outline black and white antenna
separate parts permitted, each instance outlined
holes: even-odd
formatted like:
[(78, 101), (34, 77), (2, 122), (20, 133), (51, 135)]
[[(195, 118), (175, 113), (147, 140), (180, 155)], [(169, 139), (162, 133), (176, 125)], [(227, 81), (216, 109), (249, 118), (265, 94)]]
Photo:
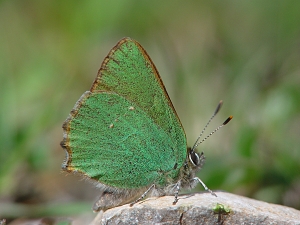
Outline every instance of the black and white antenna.
[(194, 151), (197, 147), (198, 145), (202, 143), (207, 139), (213, 134), (229, 122), (233, 117), (234, 116), (229, 116), (224, 122), (208, 135), (203, 139), (200, 141), (199, 141), (202, 135), (208, 126), (209, 124), (219, 111), (223, 103), (223, 101), (221, 100), (218, 105), (216, 109), (211, 117), (201, 132), (191, 150), (192, 151)]

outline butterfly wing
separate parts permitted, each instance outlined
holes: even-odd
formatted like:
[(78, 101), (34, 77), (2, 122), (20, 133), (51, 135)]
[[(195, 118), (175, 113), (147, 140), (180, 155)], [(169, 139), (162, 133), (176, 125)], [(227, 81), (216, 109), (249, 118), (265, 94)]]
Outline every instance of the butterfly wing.
[(186, 158), (186, 140), (184, 131), (158, 73), (153, 63), (143, 48), (135, 41), (125, 37), (113, 48), (105, 59), (92, 86), (91, 90), (83, 94), (68, 117), (63, 126), (64, 130), (64, 139), (61, 144), (67, 150), (67, 157), (62, 167), (67, 171), (81, 173), (109, 187), (132, 189), (148, 186), (154, 183), (164, 186), (169, 178), (176, 178), (179, 169), (183, 164)]
[[(96, 78), (91, 88), (91, 92), (104, 91), (111, 91), (116, 93), (137, 104), (141, 108), (159, 125), (166, 130), (168, 130), (170, 125), (167, 123), (166, 119), (171, 121), (175, 120), (174, 122), (182, 127), (180, 121), (164, 86), (157, 70), (154, 64), (142, 46), (137, 42), (129, 38), (123, 38), (110, 52), (104, 60)], [(167, 112), (173, 114), (171, 119), (165, 113)]]

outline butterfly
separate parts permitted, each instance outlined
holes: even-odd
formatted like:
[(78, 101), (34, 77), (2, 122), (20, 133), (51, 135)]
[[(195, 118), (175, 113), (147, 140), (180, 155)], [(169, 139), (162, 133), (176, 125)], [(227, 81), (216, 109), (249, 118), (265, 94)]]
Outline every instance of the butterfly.
[[(178, 194), (181, 188), (193, 188), (200, 182), (206, 190), (216, 196), (196, 175), (203, 165), (205, 158), (203, 153), (196, 152), (196, 148), (199, 144), (198, 139), (192, 148), (187, 148), (186, 136), (182, 125), (155, 66), (145, 50), (138, 42), (130, 38), (122, 38), (104, 59), (90, 90), (85, 92), (76, 103), (63, 125), (63, 140), (60, 145), (65, 149), (66, 157), (62, 165), (62, 169), (70, 173), (81, 174), (102, 190), (101, 195), (93, 207), (94, 211), (104, 210), (128, 203), (132, 205), (147, 196), (175, 195), (174, 204), (178, 201)], [(229, 122), (233, 118), (231, 116), (216, 130)], [(213, 116), (218, 112), (222, 104), (221, 101)]]

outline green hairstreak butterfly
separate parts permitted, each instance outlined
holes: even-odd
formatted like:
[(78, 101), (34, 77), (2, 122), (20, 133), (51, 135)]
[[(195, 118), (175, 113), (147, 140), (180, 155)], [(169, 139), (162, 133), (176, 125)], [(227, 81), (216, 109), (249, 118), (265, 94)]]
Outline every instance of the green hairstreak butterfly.
[[(186, 136), (184, 130), (161, 79), (155, 66), (146, 52), (140, 44), (131, 38), (123, 38), (109, 53), (103, 62), (96, 78), (90, 90), (84, 93), (77, 102), (63, 125), (64, 134), (61, 145), (66, 151), (66, 158), (62, 165), (62, 169), (68, 172), (81, 174), (96, 184), (103, 192), (93, 207), (94, 211), (104, 210), (128, 203), (135, 203), (148, 195), (154, 196), (175, 195), (174, 205), (178, 200), (178, 193), (181, 188), (193, 188), (199, 181), (205, 189), (213, 194), (195, 174), (202, 167), (205, 158), (203, 153), (199, 154), (194, 150), (199, 143), (198, 139), (193, 148), (187, 148)], [(232, 117), (229, 117), (220, 127), (228, 123)], [(221, 102), (214, 114), (220, 110)]]

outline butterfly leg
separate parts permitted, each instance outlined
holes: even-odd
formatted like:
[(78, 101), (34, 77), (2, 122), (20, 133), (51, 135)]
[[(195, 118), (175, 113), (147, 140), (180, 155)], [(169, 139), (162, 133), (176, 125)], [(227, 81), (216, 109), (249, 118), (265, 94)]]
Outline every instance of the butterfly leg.
[(174, 188), (175, 189), (174, 194), (175, 192), (175, 198), (173, 202), (173, 206), (174, 205), (178, 202), (178, 195), (180, 190), (180, 186), (181, 184), (180, 179), (176, 184)]
[(193, 180), (197, 181), (203, 186), (205, 190), (209, 192), (216, 197), (218, 196), (214, 193), (214, 192), (209, 189), (208, 188), (203, 182), (200, 178), (196, 177), (194, 177)]
[(131, 207), (136, 203), (140, 201), (144, 198), (145, 198), (145, 197), (149, 192), (151, 190), (154, 188), (155, 188), (155, 184), (152, 184), (139, 198), (132, 202), (130, 204)]

